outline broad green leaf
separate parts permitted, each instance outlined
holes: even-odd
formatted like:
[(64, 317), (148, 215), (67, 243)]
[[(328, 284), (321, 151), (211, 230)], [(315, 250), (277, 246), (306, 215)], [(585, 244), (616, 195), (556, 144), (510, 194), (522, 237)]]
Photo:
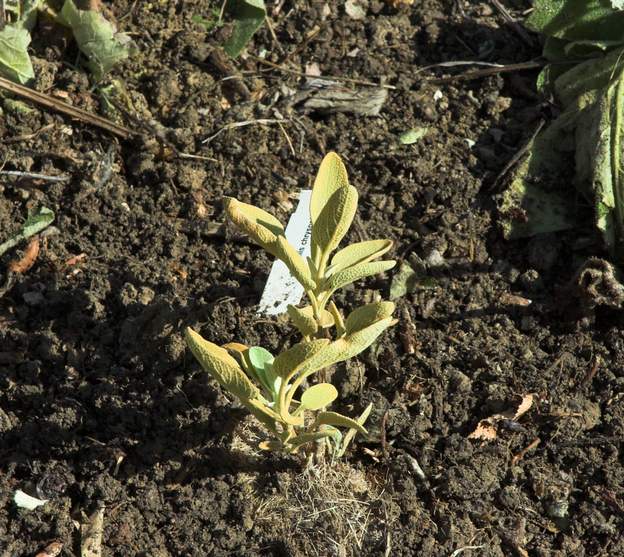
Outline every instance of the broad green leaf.
[(284, 236), (277, 236), (275, 246), (275, 253), (276, 257), (285, 263), (291, 273), (300, 284), (307, 290), (312, 290), (316, 288), (316, 284), (312, 278), (309, 268), (304, 259), (297, 251), (287, 240)]
[(545, 35), (572, 41), (594, 40), (599, 41), (624, 41), (624, 14), (610, 6), (608, 0), (535, 0), (534, 9), (526, 23), (529, 28)]
[(21, 84), (25, 84), (34, 78), (34, 71), (27, 50), (31, 40), (30, 34), (28, 30), (18, 25), (8, 24), (0, 31), (0, 74), (8, 79)]
[(318, 432), (308, 433), (301, 434), (291, 439), (288, 444), (293, 452), (303, 445), (308, 443), (317, 441), (321, 440), (325, 438), (330, 438), (335, 436), (334, 432), (330, 430), (326, 430)]
[(397, 261), (392, 260), (384, 260), (375, 262), (361, 263), (334, 274), (326, 280), (322, 287), (324, 291), (328, 292), (329, 297), (334, 291), (360, 279), (368, 276), (375, 275), (388, 270), (394, 267)]
[(312, 358), (320, 352), (327, 348), (330, 342), (328, 339), (319, 339), (305, 342), (297, 343), (289, 349), (279, 354), (275, 359), (273, 363), (273, 372), (277, 375), (283, 378), (287, 378), (296, 372), (298, 368), (305, 364), (305, 362)]
[(314, 224), (329, 200), (339, 189), (346, 188), (349, 184), (346, 168), (341, 159), (335, 152), (330, 152), (324, 157), (315, 180), (313, 187), (310, 204), (310, 213), (312, 225)]
[(391, 316), (395, 308), (395, 304), (387, 301), (385, 302), (377, 302), (364, 305), (356, 309), (350, 313), (345, 322), (345, 327), (347, 335), (351, 335), (357, 331), (365, 328), (380, 320)]
[(579, 114), (576, 144), (576, 172), (577, 188), (583, 192), (594, 207), (596, 227), (602, 232), (605, 243), (613, 254), (616, 249), (616, 244), (624, 238), (624, 169), (622, 165), (622, 148), (624, 144), (624, 71), (620, 71), (612, 83), (602, 91), (594, 103), (588, 106)]
[(301, 396), (301, 403), (306, 409), (313, 410), (318, 410), (329, 405), (337, 398), (338, 394), (337, 390), (331, 383), (319, 383), (307, 389)]
[(45, 207), (41, 207), (38, 212), (34, 213), (28, 217), (21, 229), (18, 233), (7, 240), (0, 245), (0, 256), (8, 250), (14, 247), (20, 242), (40, 232), (52, 223), (54, 219), (54, 215), (53, 211)]
[(234, 198), (226, 197), (224, 202), (226, 213), (231, 221), (243, 232), (252, 238), (251, 239), (273, 255), (276, 256), (277, 236), (284, 234), (284, 229), (279, 220), (267, 212), (259, 208), (249, 204), (243, 203)]
[(111, 70), (114, 65), (130, 56), (136, 49), (129, 36), (122, 33), (117, 33), (115, 27), (98, 12), (89, 10), (79, 10), (72, 0), (65, 0), (61, 13), (61, 18), (71, 29), (80, 50), (88, 60), (88, 65), (96, 80), (100, 80), (103, 76)]
[(266, 14), (266, 10), (264, 0), (228, 0), (225, 11), (234, 19), (234, 24), (231, 35), (228, 40), (224, 43), (223, 47), (226, 53), (233, 58), (236, 58), (244, 48), (256, 31), (261, 27), (264, 22)]
[(267, 350), (262, 347), (254, 346), (249, 348), (248, 354), (249, 362), (253, 365), (255, 369), (263, 372), (269, 367), (271, 367), (274, 360), (274, 356)]
[(329, 199), (312, 226), (312, 249), (313, 259), (318, 262), (320, 254), (328, 254), (335, 250), (351, 225), (357, 209), (358, 195), (357, 190), (352, 186), (346, 186), (336, 191)]
[(392, 240), (370, 240), (352, 244), (342, 249), (335, 254), (331, 260), (330, 266), (327, 270), (327, 276), (358, 264), (369, 262), (381, 256), (390, 250), (393, 244)]
[(206, 340), (190, 328), (186, 328), (185, 335), (187, 344), (202, 367), (208, 373), (223, 387), (228, 391), (242, 400), (253, 399), (257, 398), (260, 394), (258, 389), (250, 380), (240, 367), (237, 361), (223, 348)]
[[(367, 431), (358, 421), (335, 412), (325, 411), (318, 414), (315, 420), (315, 425), (329, 425), (349, 428), (366, 435)], [(372, 405), (370, 405), (371, 409)]]
[(577, 65), (556, 79), (554, 83), (554, 91), (558, 99), (566, 108), (578, 105), (581, 107), (594, 99), (597, 91), (604, 89), (624, 67), (624, 48), (619, 48), (598, 59), (588, 60)]
[[(358, 429), (354, 428), (350, 428), (348, 432), (345, 434), (341, 448), (337, 456), (340, 457), (345, 453), (350, 443), (353, 439), (358, 431)], [(367, 407), (357, 419), (356, 421), (362, 428), (371, 413), (373, 406), (371, 402)]]
[(273, 355), (267, 350), (261, 347), (254, 346), (250, 348), (247, 353), (247, 358), (254, 370), (262, 385), (267, 389), (269, 393), (273, 393), (275, 389), (275, 378), (272, 372), (272, 366), (274, 359)]

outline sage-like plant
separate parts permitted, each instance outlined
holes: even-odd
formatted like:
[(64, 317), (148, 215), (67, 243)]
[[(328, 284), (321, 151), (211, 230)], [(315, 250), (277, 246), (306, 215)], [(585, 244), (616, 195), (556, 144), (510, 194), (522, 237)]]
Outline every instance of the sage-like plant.
[[(226, 212), (232, 222), (265, 250), (285, 263), (291, 273), (303, 286), (310, 303), (302, 309), (289, 305), (288, 314), (302, 336), (302, 341), (275, 356), (262, 347), (247, 347), (238, 343), (229, 343), (221, 347), (204, 339), (190, 328), (186, 330), (187, 344), (204, 369), (232, 394), (273, 434), (274, 438), (261, 443), (261, 448), (282, 450), (292, 453), (309, 442), (326, 441), (336, 456), (341, 456), (356, 433), (367, 434), (363, 425), (371, 410), (370, 405), (356, 420), (325, 409), (337, 398), (337, 390), (331, 383), (320, 382), (299, 391), (314, 374), (339, 362), (352, 358), (370, 346), (384, 330), (396, 322), (392, 315), (395, 305), (391, 302), (377, 302), (364, 305), (351, 312), (345, 319), (331, 298), (335, 291), (361, 278), (379, 273), (394, 267), (395, 260), (375, 261), (392, 247), (391, 240), (370, 240), (349, 245), (333, 254), (346, 234), (353, 220), (357, 206), (357, 190), (349, 184), (345, 166), (336, 153), (329, 153), (323, 160), (313, 187), (310, 205), (311, 225), (311, 257), (304, 259), (286, 239), (283, 226), (275, 217), (263, 210), (232, 198), (226, 198)], [(338, 428), (347, 428), (344, 436)]]

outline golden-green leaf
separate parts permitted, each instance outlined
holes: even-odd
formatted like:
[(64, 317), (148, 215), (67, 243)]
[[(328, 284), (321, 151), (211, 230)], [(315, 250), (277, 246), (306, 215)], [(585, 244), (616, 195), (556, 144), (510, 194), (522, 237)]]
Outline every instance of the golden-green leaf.
[(381, 256), (390, 250), (393, 244), (392, 240), (370, 240), (352, 244), (342, 249), (335, 254), (331, 260), (331, 264), (327, 271), (328, 276), (332, 274), (361, 263), (366, 263)]
[(297, 343), (289, 349), (283, 352), (276, 357), (273, 363), (273, 372), (278, 376), (285, 378), (292, 374), (300, 367), (320, 352), (326, 349), (330, 342), (328, 339), (318, 339), (312, 341)]
[(274, 255), (285, 263), (291, 273), (306, 290), (311, 290), (316, 288), (316, 284), (312, 278), (309, 268), (304, 259), (297, 251), (287, 240), (284, 236), (277, 236), (275, 241), (272, 245)]
[(223, 348), (206, 340), (190, 328), (186, 328), (185, 335), (187, 344), (205, 371), (214, 377), (221, 386), (242, 400), (257, 398), (260, 394), (258, 389), (250, 380), (240, 367), (237, 361)]
[(312, 226), (312, 254), (314, 261), (318, 263), (322, 254), (328, 254), (335, 250), (351, 225), (357, 209), (358, 195), (357, 190), (352, 186), (348, 185), (337, 190), (329, 199), (315, 221)]
[(362, 278), (380, 273), (388, 270), (394, 267), (397, 261), (392, 260), (383, 260), (374, 262), (362, 263), (348, 268), (334, 274), (328, 278), (323, 286), (323, 290), (327, 291), (329, 296), (336, 290), (345, 286)]
[[(303, 308), (298, 308), (290, 304), (287, 309), (288, 314), (297, 328), (303, 336), (311, 336), (317, 333), (319, 325), (314, 317), (312, 306), (308, 305)], [(325, 328), (332, 326), (334, 323), (334, 316), (327, 310), (322, 310), (320, 327)]]
[(301, 403), (306, 409), (313, 410), (317, 410), (327, 406), (333, 402), (337, 398), (338, 394), (337, 390), (331, 383), (319, 383), (307, 389), (301, 396)]
[(293, 452), (303, 445), (311, 442), (318, 441), (322, 439), (330, 437), (334, 437), (334, 431), (324, 431), (309, 433), (304, 433), (297, 436), (291, 439), (288, 444)]
[(317, 333), (318, 329), (318, 325), (313, 315), (313, 308), (309, 305), (303, 308), (298, 308), (290, 304), (287, 309), (287, 313), (299, 331), (303, 336), (311, 336)]
[(249, 204), (243, 203), (234, 198), (225, 197), (225, 210), (230, 220), (243, 232), (249, 236), (254, 241), (270, 253), (277, 256), (275, 251), (277, 246), (277, 237), (284, 234), (284, 229), (279, 220), (267, 212), (259, 208)]
[(387, 301), (385, 302), (376, 302), (367, 304), (356, 309), (350, 313), (345, 322), (345, 327), (347, 336), (357, 331), (365, 328), (377, 321), (391, 316), (395, 308), (395, 304)]
[(305, 361), (298, 369), (298, 377), (304, 378), (313, 373), (326, 367), (351, 358), (357, 355), (370, 346), (382, 332), (396, 322), (393, 318), (387, 317), (371, 324), (367, 327), (337, 340), (333, 342), (310, 358)]
[(367, 431), (358, 421), (335, 412), (327, 411), (318, 414), (315, 420), (315, 425), (329, 425), (349, 428), (366, 435)]
[[(340, 457), (345, 453), (350, 443), (359, 429), (354, 428), (350, 428), (345, 435), (343, 441), (342, 445), (339, 452), (337, 456)], [(373, 406), (371, 402), (367, 407), (357, 419), (356, 421), (362, 428), (371, 413)]]
[(324, 158), (321, 164), (313, 186), (310, 204), (310, 210), (311, 222), (314, 224), (320, 214), (328, 201), (338, 189), (348, 187), (348, 178), (346, 169), (340, 157), (334, 152), (330, 152)]

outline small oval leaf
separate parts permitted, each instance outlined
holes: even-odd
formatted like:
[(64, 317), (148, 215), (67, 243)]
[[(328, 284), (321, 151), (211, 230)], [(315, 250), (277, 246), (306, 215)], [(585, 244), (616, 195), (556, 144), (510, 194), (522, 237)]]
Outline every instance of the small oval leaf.
[(301, 396), (301, 404), (310, 410), (317, 410), (327, 406), (337, 398), (338, 394), (337, 390), (332, 384), (326, 383), (319, 383), (307, 389)]
[(259, 208), (249, 204), (243, 203), (234, 198), (226, 197), (224, 201), (226, 213), (231, 221), (243, 232), (249, 236), (254, 241), (270, 253), (276, 256), (277, 237), (284, 233), (284, 229), (279, 220), (267, 212)]
[(332, 274), (361, 263), (366, 263), (381, 256), (391, 249), (393, 242), (390, 240), (370, 240), (352, 244), (338, 251), (332, 258), (330, 267), (327, 271), (328, 276)]
[(342, 271), (336, 273), (329, 277), (323, 286), (323, 290), (328, 291), (330, 296), (336, 290), (345, 286), (362, 278), (380, 273), (390, 269), (394, 267), (397, 262), (393, 260), (385, 260), (359, 264), (348, 268)]
[(395, 304), (391, 302), (386, 301), (384, 302), (378, 302), (367, 304), (356, 309), (350, 313), (345, 322), (345, 327), (347, 336), (357, 331), (365, 328), (377, 321), (391, 316), (395, 308)]
[(323, 158), (313, 186), (310, 204), (310, 210), (311, 222), (314, 224), (327, 202), (337, 190), (348, 185), (348, 178), (346, 169), (340, 157), (334, 152), (330, 152)]

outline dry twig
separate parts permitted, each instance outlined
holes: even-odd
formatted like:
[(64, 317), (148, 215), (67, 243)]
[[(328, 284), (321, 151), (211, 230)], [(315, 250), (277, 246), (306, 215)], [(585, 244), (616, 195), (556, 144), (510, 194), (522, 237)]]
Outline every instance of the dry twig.
[(84, 110), (65, 103), (48, 95), (18, 84), (14, 83), (7, 79), (0, 77), (0, 88), (8, 91), (18, 96), (86, 123), (96, 126), (124, 139), (128, 139), (134, 135), (134, 132), (127, 128), (117, 124), (107, 119)]

